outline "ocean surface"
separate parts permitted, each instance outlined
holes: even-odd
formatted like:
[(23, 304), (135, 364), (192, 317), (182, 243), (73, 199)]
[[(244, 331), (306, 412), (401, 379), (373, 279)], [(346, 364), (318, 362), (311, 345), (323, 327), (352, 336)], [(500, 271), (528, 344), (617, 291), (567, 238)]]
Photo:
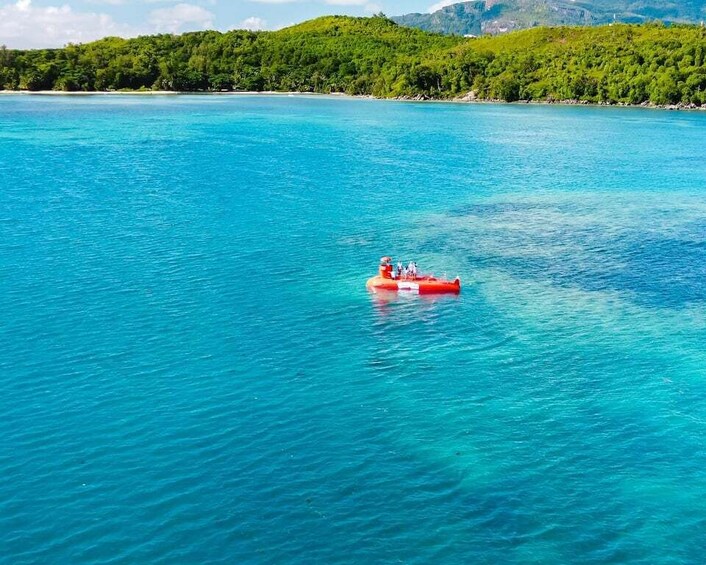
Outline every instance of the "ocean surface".
[[(427, 104), (307, 97), (0, 97), (0, 564), (420, 563), (663, 564), (704, 563), (706, 538), (706, 114), (611, 108)], [(463, 277), (460, 298), (375, 298), (364, 287), (384, 254), (418, 262), (422, 271)]]

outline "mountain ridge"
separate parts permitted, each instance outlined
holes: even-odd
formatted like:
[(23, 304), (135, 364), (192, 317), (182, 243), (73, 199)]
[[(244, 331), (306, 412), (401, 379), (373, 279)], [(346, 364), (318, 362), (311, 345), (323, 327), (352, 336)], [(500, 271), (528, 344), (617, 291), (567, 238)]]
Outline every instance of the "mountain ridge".
[(668, 23), (700, 23), (706, 20), (706, 0), (690, 0), (659, 2), (652, 0), (475, 0), (448, 5), (432, 13), (412, 13), (389, 18), (400, 25), (448, 35), (467, 35), (477, 36), (485, 34), (495, 35), (527, 28), (549, 26), (598, 25), (614, 22), (627, 23), (641, 23), (658, 20)]

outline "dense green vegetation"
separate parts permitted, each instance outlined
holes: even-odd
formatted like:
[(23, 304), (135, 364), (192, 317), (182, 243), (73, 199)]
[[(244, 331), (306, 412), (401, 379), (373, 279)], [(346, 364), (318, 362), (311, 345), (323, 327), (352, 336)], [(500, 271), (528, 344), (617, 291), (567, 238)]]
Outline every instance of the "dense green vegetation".
[(582, 28), (539, 28), (496, 37), (474, 39), (437, 35), (399, 26), (384, 17), (365, 18), (327, 17), (275, 32), (198, 32), (179, 36), (161, 35), (128, 40), (110, 38), (84, 45), (70, 45), (63, 49), (22, 51), (0, 50), (0, 88), (10, 89), (83, 91), (135, 89), (157, 89), (183, 91), (264, 90), (364, 94), (382, 97), (415, 96), (444, 99), (462, 96), (472, 91), (478, 98), (507, 100), (583, 100), (592, 102), (706, 105), (706, 29), (697, 26), (623, 25)]
[(706, 18), (706, 0), (503, 0), (499, 1), (483, 0), (473, 0), (444, 7), (432, 13), (415, 13), (391, 18), (399, 24), (432, 32), (461, 35), (501, 34), (510, 31), (534, 27), (564, 25), (598, 25), (616, 22), (631, 23), (643, 23), (657, 20), (666, 22), (699, 23)]

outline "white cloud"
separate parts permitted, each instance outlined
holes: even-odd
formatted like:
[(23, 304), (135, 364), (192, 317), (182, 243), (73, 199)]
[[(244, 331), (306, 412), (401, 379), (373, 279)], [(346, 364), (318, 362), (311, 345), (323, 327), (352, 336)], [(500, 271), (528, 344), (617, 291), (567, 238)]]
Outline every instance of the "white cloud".
[[(130, 37), (161, 32), (178, 33), (189, 30), (223, 28), (210, 10), (219, 0), (81, 0), (79, 5), (79, 0), (0, 0), (0, 43), (13, 48), (36, 48), (59, 47), (69, 43), (83, 43), (109, 36)], [(290, 11), (296, 13), (300, 4), (315, 4), (327, 11), (359, 12), (372, 13), (381, 11), (380, 0), (249, 0), (251, 4), (270, 5), (266, 10), (287, 13), (281, 17), (291, 19)], [(282, 22), (273, 20), (280, 17), (267, 13), (262, 17), (252, 16), (240, 21), (237, 27), (256, 30), (281, 28)], [(123, 14), (140, 23), (126, 24), (120, 22), (117, 14)], [(224, 2), (220, 2), (222, 12)]]
[(149, 22), (160, 32), (178, 33), (188, 24), (189, 28), (209, 29), (214, 27), (214, 14), (202, 7), (192, 4), (181, 3), (169, 8), (162, 8), (153, 10), (149, 16)]
[(441, 0), (428, 8), (428, 12), (431, 13), (435, 12), (447, 6), (452, 5), (457, 3), (462, 0)]
[(264, 19), (257, 17), (249, 17), (244, 20), (238, 25), (238, 29), (244, 29), (252, 31), (260, 31), (266, 29), (267, 23)]
[(100, 13), (75, 11), (67, 4), (59, 6), (34, 6), (31, 0), (18, 0), (13, 4), (0, 4), (0, 42), (12, 48), (58, 47), (70, 42), (75, 43), (90, 41), (112, 35), (129, 36), (136, 35), (136, 31), (115, 22), (109, 15)]

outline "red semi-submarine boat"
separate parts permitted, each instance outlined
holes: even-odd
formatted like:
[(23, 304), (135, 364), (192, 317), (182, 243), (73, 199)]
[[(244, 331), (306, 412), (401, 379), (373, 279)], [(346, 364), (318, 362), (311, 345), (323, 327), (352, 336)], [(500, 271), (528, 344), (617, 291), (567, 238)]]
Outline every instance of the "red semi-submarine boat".
[(406, 292), (416, 294), (459, 294), (461, 289), (460, 277), (456, 277), (453, 281), (437, 278), (432, 275), (403, 274), (396, 272), (392, 264), (392, 257), (385, 257), (381, 258), (378, 275), (369, 279), (366, 286), (371, 292)]

